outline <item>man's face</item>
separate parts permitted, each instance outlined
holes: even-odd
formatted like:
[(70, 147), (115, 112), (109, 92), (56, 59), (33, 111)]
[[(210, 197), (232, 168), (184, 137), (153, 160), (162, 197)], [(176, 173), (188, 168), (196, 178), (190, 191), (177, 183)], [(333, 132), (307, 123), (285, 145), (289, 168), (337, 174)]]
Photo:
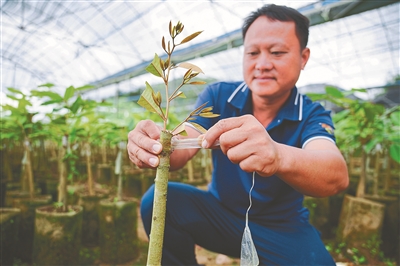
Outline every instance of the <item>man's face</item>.
[(301, 50), (299, 41), (296, 35), (294, 22), (284, 22), (271, 20), (264, 16), (261, 16), (252, 23), (247, 32), (244, 41), (243, 73), (245, 81), (255, 96), (266, 98), (273, 100), (277, 97), (284, 97), (288, 95), (299, 78), (300, 72), (307, 62), (310, 53), (308, 48)]

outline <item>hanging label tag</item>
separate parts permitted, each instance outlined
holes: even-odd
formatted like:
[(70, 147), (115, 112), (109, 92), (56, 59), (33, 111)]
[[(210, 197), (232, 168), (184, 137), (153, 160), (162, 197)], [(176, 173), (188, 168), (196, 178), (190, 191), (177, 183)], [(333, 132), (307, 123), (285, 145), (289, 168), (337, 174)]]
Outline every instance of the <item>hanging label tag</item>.
[(253, 182), (249, 192), (249, 199), (250, 203), (246, 213), (246, 223), (242, 239), (241, 246), (241, 250), (240, 265), (243, 266), (255, 266), (259, 265), (259, 261), (256, 249), (252, 239), (251, 233), (250, 229), (248, 225), (248, 213), (252, 205), (251, 194), (255, 181), (255, 172), (253, 172)]

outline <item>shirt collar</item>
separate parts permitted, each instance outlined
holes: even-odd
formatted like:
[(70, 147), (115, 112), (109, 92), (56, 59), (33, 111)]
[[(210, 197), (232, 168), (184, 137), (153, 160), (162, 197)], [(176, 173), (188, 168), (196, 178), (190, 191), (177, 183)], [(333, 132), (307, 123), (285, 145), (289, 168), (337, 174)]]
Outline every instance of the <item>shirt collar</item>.
[(301, 121), (303, 117), (303, 97), (298, 90), (296, 86), (292, 89), (290, 96), (278, 114), (278, 118), (285, 119), (295, 121)]
[[(281, 119), (285, 119), (295, 121), (301, 121), (303, 113), (302, 111), (303, 105), (303, 97), (298, 91), (296, 85), (292, 90), (290, 95), (288, 99), (279, 112), (277, 118)], [(228, 99), (227, 102), (233, 106), (241, 110), (244, 109), (248, 99), (248, 97), (251, 97), (251, 92), (245, 82), (242, 82), (233, 92)]]

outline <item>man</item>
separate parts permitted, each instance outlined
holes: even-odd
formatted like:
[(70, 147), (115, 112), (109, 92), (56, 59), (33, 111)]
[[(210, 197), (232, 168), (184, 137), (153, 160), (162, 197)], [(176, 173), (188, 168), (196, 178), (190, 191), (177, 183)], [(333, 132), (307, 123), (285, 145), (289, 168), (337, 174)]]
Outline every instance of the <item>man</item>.
[[(348, 185), (348, 176), (345, 162), (335, 143), (332, 133), (324, 128), (333, 126), (330, 113), (298, 92), (295, 85), (310, 56), (310, 51), (307, 47), (309, 20), (296, 10), (283, 6), (267, 5), (250, 14), (244, 22), (243, 31), (244, 44), (243, 67), (244, 82), (221, 82), (208, 86), (199, 97), (197, 105), (207, 102), (220, 117), (211, 119), (199, 118), (195, 121), (209, 130), (203, 137), (202, 147), (210, 148), (216, 140), (220, 141), (220, 149), (213, 149), (214, 170), (208, 191), (202, 191), (188, 185), (170, 182), (168, 189), (166, 223), (162, 265), (196, 265), (194, 245), (197, 244), (209, 250), (239, 258), (246, 211), (249, 205), (249, 191), (252, 184), (252, 176), (255, 171), (255, 184), (252, 194), (252, 206), (249, 213), (249, 226), (261, 265), (334, 265), (334, 261), (326, 250), (317, 231), (308, 223), (308, 210), (302, 207), (303, 195), (326, 197), (343, 191)], [(152, 121), (141, 121), (129, 135), (128, 153), (131, 161), (141, 168), (158, 166), (158, 153), (162, 150), (158, 141), (160, 130)], [(143, 196), (141, 209), (143, 222), (148, 235), (150, 230), (153, 196), (153, 187)], [(171, 169), (178, 169), (196, 154), (197, 149), (175, 150), (171, 156)], [(196, 137), (200, 135), (194, 128), (186, 127), (189, 137)]]

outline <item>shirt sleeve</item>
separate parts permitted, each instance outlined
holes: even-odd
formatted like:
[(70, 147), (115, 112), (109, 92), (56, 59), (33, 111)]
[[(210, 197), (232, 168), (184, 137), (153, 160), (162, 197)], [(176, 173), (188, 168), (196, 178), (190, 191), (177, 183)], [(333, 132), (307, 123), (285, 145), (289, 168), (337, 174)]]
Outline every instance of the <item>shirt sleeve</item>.
[(302, 148), (304, 148), (306, 144), (313, 140), (318, 139), (326, 139), (336, 143), (334, 132), (334, 127), (333, 122), (331, 116), (331, 112), (326, 110), (318, 103), (313, 103), (306, 106), (304, 112), (307, 113), (306, 119), (302, 134), (301, 136)]

